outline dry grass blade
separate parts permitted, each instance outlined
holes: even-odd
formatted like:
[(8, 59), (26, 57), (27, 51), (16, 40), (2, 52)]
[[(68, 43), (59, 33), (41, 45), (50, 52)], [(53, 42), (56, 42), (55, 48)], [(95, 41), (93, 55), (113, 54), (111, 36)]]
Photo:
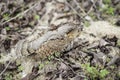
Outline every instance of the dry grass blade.
[(20, 13), (14, 17), (13, 17), (8, 20), (4, 22), (0, 22), (1, 25), (3, 25), (19, 17), (24, 15), (25, 14), (29, 11), (33, 9), (35, 7), (41, 2), (43, 1), (41, 0), (35, 4), (28, 9)]
[(80, 17), (82, 16), (70, 5), (67, 1), (65, 1), (66, 3), (74, 12), (75, 13)]
[(76, 4), (80, 9), (83, 13), (85, 17), (87, 15), (83, 8), (82, 8), (76, 0), (73, 1), (76, 3)]
[(7, 69), (11, 62), (10, 60), (9, 62), (4, 69), (0, 74), (1, 77)]

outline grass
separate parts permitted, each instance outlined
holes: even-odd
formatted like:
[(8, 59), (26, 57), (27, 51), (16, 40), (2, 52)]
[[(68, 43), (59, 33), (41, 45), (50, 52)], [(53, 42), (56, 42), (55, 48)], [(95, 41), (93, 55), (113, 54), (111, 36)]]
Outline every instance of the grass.
[(82, 64), (82, 67), (85, 72), (87, 76), (88, 77), (92, 80), (101, 79), (105, 79), (105, 78), (109, 73), (109, 71), (105, 69), (98, 70), (97, 67), (90, 66), (90, 64), (88, 63), (84, 64)]

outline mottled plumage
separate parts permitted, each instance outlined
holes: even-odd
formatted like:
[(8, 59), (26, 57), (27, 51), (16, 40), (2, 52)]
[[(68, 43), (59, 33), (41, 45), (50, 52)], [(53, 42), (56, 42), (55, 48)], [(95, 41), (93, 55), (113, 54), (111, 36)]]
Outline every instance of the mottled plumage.
[(76, 28), (74, 29), (69, 32), (62, 38), (60, 38), (49, 40), (43, 43), (38, 50), (35, 51), (36, 56), (35, 54), (34, 57), (36, 59), (42, 59), (46, 58), (46, 57), (58, 52), (60, 53), (66, 51), (68, 46), (73, 43), (70, 43), (80, 34), (80, 30), (77, 28)]

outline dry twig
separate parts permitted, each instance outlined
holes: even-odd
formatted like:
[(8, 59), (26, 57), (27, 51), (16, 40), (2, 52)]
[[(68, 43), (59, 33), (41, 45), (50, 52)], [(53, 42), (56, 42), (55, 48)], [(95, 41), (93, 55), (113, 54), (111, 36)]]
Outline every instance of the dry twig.
[(4, 69), (0, 74), (1, 77), (3, 74), (7, 69), (11, 62), (10, 60), (9, 62)]
[(20, 13), (14, 17), (13, 17), (6, 21), (2, 23), (1, 21), (0, 24), (3, 25), (19, 17), (24, 15), (25, 14), (29, 11), (33, 9), (35, 7), (41, 2), (43, 1), (41, 0), (28, 9)]

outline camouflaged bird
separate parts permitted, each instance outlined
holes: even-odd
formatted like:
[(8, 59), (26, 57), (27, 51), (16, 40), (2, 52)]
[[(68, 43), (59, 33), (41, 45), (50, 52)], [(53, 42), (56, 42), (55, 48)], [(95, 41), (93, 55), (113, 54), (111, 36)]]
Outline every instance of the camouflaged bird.
[[(49, 56), (55, 53), (60, 52), (58, 53), (64, 52), (71, 48), (72, 48), (72, 44), (71, 46), (73, 40), (79, 35), (80, 35), (81, 30), (80, 25), (72, 24), (74, 23), (71, 23), (67, 24), (61, 25), (63, 26), (54, 31), (48, 31), (48, 35), (47, 33), (36, 40), (31, 41), (27, 41), (27, 39), (20, 42), (22, 42), (21, 44), (22, 46), (17, 48), (16, 52), (18, 53), (19, 51), (19, 54), (22, 54), (22, 56), (29, 56), (31, 55), (35, 60), (44, 59), (48, 56)], [(20, 46), (20, 44), (17, 45)], [(43, 39), (43, 43), (42, 41)]]
[[(37, 53), (37, 56), (36, 54), (35, 58), (39, 57), (37, 58), (46, 58), (46, 57), (55, 53), (59, 52), (59, 53), (67, 51), (69, 46), (73, 43), (72, 42), (80, 33), (78, 28), (76, 28), (72, 30), (66, 34), (65, 35), (65, 36), (61, 38), (57, 38), (55, 39), (49, 40), (43, 43), (40, 47), (35, 53)], [(73, 47), (71, 45), (71, 47), (69, 49)]]

